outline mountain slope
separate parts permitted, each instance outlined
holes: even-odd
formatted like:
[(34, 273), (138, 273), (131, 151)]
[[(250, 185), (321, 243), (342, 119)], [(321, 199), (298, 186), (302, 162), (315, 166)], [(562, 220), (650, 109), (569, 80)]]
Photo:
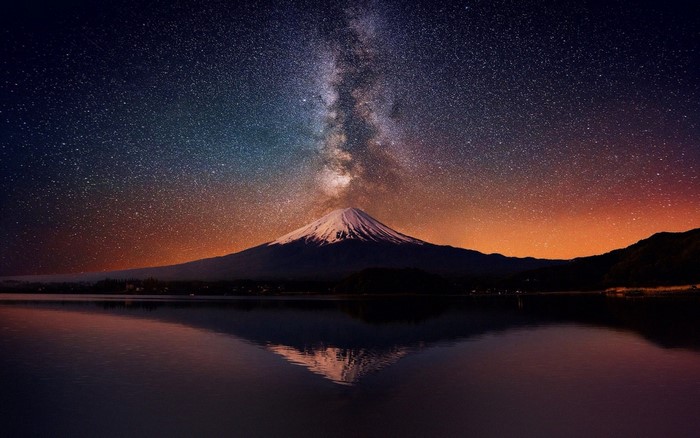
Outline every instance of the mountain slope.
[(54, 282), (96, 281), (107, 278), (118, 279), (201, 280), (208, 281), (242, 279), (303, 279), (334, 280), (368, 268), (416, 268), (430, 272), (449, 276), (494, 275), (504, 275), (562, 263), (558, 261), (529, 258), (511, 258), (496, 254), (488, 255), (472, 250), (430, 244), (395, 231), (358, 209), (344, 209), (334, 211), (308, 225), (270, 242), (233, 254), (170, 266), (74, 275), (22, 277), (18, 280)]
[(394, 268), (418, 268), (426, 271), (444, 275), (503, 275), (550, 265), (558, 262), (546, 260), (509, 258), (498, 254), (487, 255), (474, 251), (446, 246), (427, 244), (396, 244), (381, 242), (370, 242), (348, 239), (329, 245), (317, 245), (296, 241), (281, 245), (264, 244), (238, 253), (171, 266), (120, 271), (99, 274), (98, 278), (156, 278), (164, 280), (282, 279), (338, 279), (367, 268), (377, 267)]
[(649, 286), (679, 285), (700, 283), (700, 228), (680, 233), (659, 233), (625, 248), (616, 250), (600, 255), (575, 259), (564, 265), (544, 268), (515, 275), (509, 283), (516, 286), (539, 290), (591, 290), (617, 286)]

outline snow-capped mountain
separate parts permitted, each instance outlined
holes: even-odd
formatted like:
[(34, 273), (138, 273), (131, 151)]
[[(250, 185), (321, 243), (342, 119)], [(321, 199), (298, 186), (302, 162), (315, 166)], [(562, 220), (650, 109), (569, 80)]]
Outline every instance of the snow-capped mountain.
[(384, 242), (398, 244), (408, 243), (422, 245), (423, 241), (399, 233), (376, 220), (360, 209), (354, 208), (337, 209), (307, 225), (285, 235), (267, 245), (283, 245), (299, 241), (310, 244), (324, 245), (331, 244), (346, 240), (355, 240), (369, 242)]
[(336, 280), (367, 268), (416, 268), (433, 273), (450, 276), (487, 275), (504, 275), (557, 264), (557, 261), (528, 258), (515, 258), (494, 254), (487, 255), (473, 250), (431, 244), (400, 233), (383, 224), (361, 210), (353, 207), (334, 211), (311, 223), (273, 241), (232, 254), (168, 266), (82, 274), (15, 277), (11, 279), (41, 282), (87, 282), (105, 279), (136, 279), (155, 278), (161, 280), (196, 280), (207, 281), (240, 279), (269, 280)]

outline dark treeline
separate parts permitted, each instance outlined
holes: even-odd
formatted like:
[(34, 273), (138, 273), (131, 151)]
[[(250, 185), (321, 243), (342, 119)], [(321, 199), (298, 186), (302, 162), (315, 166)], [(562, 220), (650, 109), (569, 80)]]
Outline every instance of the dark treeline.
[(239, 280), (207, 282), (203, 281), (164, 281), (153, 278), (146, 279), (107, 279), (92, 283), (39, 283), (3, 282), (0, 286), (0, 292), (13, 293), (44, 293), (48, 294), (71, 293), (145, 295), (238, 295), (243, 296), (274, 295), (288, 293), (326, 293), (332, 290), (333, 283), (314, 281), (283, 281)]
[(163, 295), (219, 295), (242, 296), (261, 296), (295, 294), (347, 294), (455, 294), (488, 293), (494, 291), (498, 283), (497, 279), (487, 278), (446, 278), (417, 269), (409, 268), (404, 269), (372, 268), (351, 275), (339, 281), (285, 280), (239, 280), (207, 282), (203, 281), (164, 281), (153, 278), (143, 279), (107, 279), (92, 283), (42, 283), (8, 282), (0, 283), (0, 293), (33, 293), (56, 294), (64, 293), (87, 294)]
[(459, 295), (517, 294), (527, 292), (570, 291), (597, 291), (620, 286), (628, 287), (687, 286), (694, 293), (698, 292), (695, 284), (700, 283), (700, 229), (684, 233), (661, 233), (627, 248), (601, 255), (576, 259), (562, 265), (538, 269), (505, 277), (445, 277), (414, 268), (374, 268), (366, 269), (336, 281), (292, 280), (259, 280), (199, 281), (164, 281), (153, 278), (143, 279), (107, 279), (93, 283), (33, 283), (6, 281), (0, 283), (0, 293), (70, 293), (152, 295), (212, 295), (257, 296), (295, 294), (380, 294)]
[(237, 280), (208, 282), (202, 281), (164, 281), (152, 278), (126, 280), (108, 279), (93, 283), (51, 283), (47, 284), (6, 281), (0, 282), (0, 292), (125, 294), (202, 295), (229, 295), (250, 296), (296, 294), (427, 294), (431, 295), (450, 294), (516, 294), (525, 292), (572, 291), (597, 291), (615, 287), (687, 286), (692, 293), (697, 293), (696, 284), (700, 284), (700, 228), (682, 233), (659, 233), (628, 247), (600, 255), (575, 259), (566, 263), (519, 273), (503, 277), (445, 277), (418, 269), (372, 268), (363, 270), (336, 281), (292, 280)]

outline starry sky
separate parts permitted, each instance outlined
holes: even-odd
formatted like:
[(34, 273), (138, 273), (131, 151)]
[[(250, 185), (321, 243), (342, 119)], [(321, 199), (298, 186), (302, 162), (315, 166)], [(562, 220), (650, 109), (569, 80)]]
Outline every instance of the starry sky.
[(515, 256), (566, 258), (597, 254), (632, 243), (660, 231), (683, 231), (700, 226), (700, 5), (697, 1), (552, 1), (548, 0), (440, 1), (152, 1), (122, 0), (107, 2), (32, 0), (4, 8), (0, 27), (0, 275), (66, 273), (161, 265), (226, 254), (275, 239), (337, 207), (358, 207), (401, 232), (432, 242)]

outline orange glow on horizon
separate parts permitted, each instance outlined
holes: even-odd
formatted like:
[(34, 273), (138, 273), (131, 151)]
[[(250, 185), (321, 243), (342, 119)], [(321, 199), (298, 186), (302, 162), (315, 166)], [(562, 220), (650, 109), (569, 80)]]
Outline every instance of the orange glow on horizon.
[[(666, 201), (660, 196), (615, 201), (581, 202), (566, 201), (557, 186), (543, 192), (538, 188), (535, 195), (517, 197), (508, 193), (495, 192), (493, 199), (484, 199), (482, 195), (469, 197), (469, 193), (436, 180), (410, 190), (411, 196), (357, 206), (381, 222), (400, 232), (431, 243), (471, 249), (486, 253), (498, 253), (509, 256), (566, 259), (600, 254), (629, 245), (662, 231), (678, 232), (700, 227), (700, 205), (693, 201), (692, 194), (685, 200)], [(256, 201), (257, 194), (242, 187), (235, 197), (227, 193), (195, 194), (181, 201), (184, 207), (172, 215), (172, 198), (162, 198), (162, 205), (136, 206), (117, 204), (86, 220), (81, 233), (63, 233), (47, 228), (42, 252), (65, 255), (56, 260), (56, 266), (41, 271), (16, 274), (54, 274), (105, 271), (169, 265), (230, 254), (271, 241), (316, 219), (328, 211), (328, 207), (314, 204), (312, 199), (298, 199), (282, 205), (275, 203), (264, 204)], [(132, 213), (149, 209), (150, 215)]]

